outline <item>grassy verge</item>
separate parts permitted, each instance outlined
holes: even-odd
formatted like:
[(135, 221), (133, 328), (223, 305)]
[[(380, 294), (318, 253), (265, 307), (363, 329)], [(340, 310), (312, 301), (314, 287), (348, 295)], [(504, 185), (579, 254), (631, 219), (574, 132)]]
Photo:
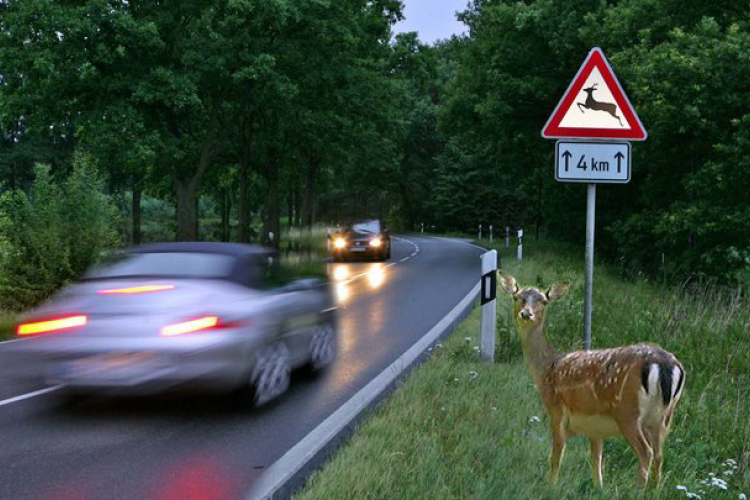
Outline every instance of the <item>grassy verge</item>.
[(12, 314), (8, 313), (4, 313), (0, 311), (0, 341), (8, 340), (14, 337), (15, 326), (16, 316)]
[[(387, 402), (379, 407), (324, 469), (315, 474), (297, 499), (361, 498), (498, 499), (629, 499), (641, 496), (635, 485), (636, 459), (623, 440), (611, 439), (606, 442), (604, 461), (605, 488), (600, 492), (593, 487), (588, 461), (588, 445), (581, 437), (570, 441), (563, 464), (560, 484), (554, 488), (546, 486), (547, 462), (550, 444), (546, 415), (523, 362), (512, 322), (510, 299), (502, 295), (498, 305), (499, 361), (490, 367), (477, 363), (478, 311), (474, 312), (452, 337), (435, 349), (433, 357), (404, 383)], [(665, 448), (665, 477), (661, 488), (647, 491), (647, 499), (687, 498), (684, 489), (705, 499), (737, 499), (750, 493), (750, 300), (706, 287), (684, 290), (664, 289), (641, 282), (626, 282), (601, 267), (596, 269), (594, 323), (594, 346), (604, 347), (651, 340), (674, 352), (684, 363), (688, 374), (686, 390)], [(583, 288), (582, 249), (568, 249), (527, 242), (523, 264), (502, 250), (503, 267), (516, 276), (521, 284), (545, 285), (564, 280), (572, 284), (570, 294), (549, 307), (547, 321), (549, 339), (560, 348), (573, 350), (581, 345)]]

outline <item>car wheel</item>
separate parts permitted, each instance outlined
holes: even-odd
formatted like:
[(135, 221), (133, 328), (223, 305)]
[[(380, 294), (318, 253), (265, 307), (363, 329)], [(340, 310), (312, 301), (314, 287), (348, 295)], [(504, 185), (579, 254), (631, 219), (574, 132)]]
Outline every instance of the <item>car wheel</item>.
[(334, 325), (330, 321), (317, 326), (310, 342), (310, 357), (309, 366), (312, 372), (321, 371), (332, 363), (336, 357), (337, 349), (337, 339)]
[(281, 342), (277, 342), (262, 349), (256, 356), (251, 378), (251, 382), (253, 390), (253, 405), (258, 407), (263, 405), (283, 394), (289, 388), (291, 377), (291, 359), (289, 351), (285, 344)]

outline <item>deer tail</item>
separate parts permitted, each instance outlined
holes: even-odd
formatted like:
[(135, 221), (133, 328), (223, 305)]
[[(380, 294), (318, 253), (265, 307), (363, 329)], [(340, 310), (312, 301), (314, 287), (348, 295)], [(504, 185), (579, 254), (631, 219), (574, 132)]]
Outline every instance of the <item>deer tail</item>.
[(660, 393), (664, 407), (668, 407), (672, 401), (679, 400), (684, 384), (685, 373), (683, 367), (675, 360), (661, 360), (659, 361), (648, 361), (643, 364), (641, 372), (641, 379), (642, 385), (647, 394), (654, 396)]

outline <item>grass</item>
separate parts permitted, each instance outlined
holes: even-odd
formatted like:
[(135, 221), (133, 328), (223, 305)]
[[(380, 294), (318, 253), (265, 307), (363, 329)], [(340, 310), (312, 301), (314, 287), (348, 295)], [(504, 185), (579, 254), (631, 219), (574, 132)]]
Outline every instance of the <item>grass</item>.
[(16, 316), (13, 314), (0, 311), (0, 341), (8, 340), (14, 337), (15, 325), (16, 320)]
[[(635, 484), (637, 458), (622, 439), (607, 439), (604, 456), (604, 490), (594, 489), (589, 466), (587, 442), (581, 438), (569, 440), (559, 486), (546, 486), (547, 462), (550, 445), (547, 420), (538, 395), (523, 362), (512, 319), (510, 299), (502, 293), (498, 302), (498, 362), (490, 366), (477, 363), (478, 310), (443, 344), (436, 347), (430, 360), (412, 374), (406, 382), (359, 427), (352, 438), (323, 469), (313, 475), (306, 487), (295, 496), (298, 500), (341, 498), (386, 499), (402, 498), (449, 499), (629, 499), (643, 496)], [(686, 388), (665, 446), (664, 478), (661, 488), (649, 488), (644, 497), (656, 499), (688, 498), (686, 490), (705, 499), (736, 499), (750, 494), (750, 299), (706, 286), (669, 289), (639, 281), (627, 282), (601, 266), (596, 269), (593, 326), (593, 347), (607, 347), (642, 341), (655, 341), (678, 356), (688, 371)], [(575, 350), (582, 344), (583, 250), (527, 240), (522, 264), (501, 248), (503, 267), (525, 285), (549, 285), (557, 281), (570, 281), (571, 292), (548, 308), (547, 325), (550, 341), (561, 349)]]

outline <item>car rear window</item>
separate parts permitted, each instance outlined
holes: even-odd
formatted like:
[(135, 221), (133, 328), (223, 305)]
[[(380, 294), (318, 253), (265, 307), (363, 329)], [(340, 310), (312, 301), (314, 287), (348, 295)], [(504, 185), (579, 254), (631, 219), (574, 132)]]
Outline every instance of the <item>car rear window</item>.
[(163, 253), (140, 253), (130, 254), (118, 261), (95, 268), (86, 275), (85, 279), (119, 278), (133, 276), (174, 277), (195, 278), (225, 278), (230, 275), (235, 261), (234, 257), (220, 254), (175, 252), (165, 252)]
[(370, 233), (375, 234), (380, 232), (380, 222), (376, 220), (356, 223), (351, 226), (353, 231), (359, 233)]

